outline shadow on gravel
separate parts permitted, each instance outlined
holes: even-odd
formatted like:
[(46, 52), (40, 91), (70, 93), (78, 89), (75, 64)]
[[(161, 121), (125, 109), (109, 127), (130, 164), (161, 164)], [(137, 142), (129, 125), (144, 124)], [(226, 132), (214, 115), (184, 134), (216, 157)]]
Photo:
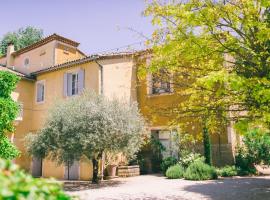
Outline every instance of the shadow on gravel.
[(116, 180), (105, 180), (107, 181), (103, 181), (99, 184), (92, 184), (91, 182), (85, 181), (65, 181), (64, 184), (64, 190), (67, 191), (80, 191), (92, 189), (97, 189), (105, 187), (115, 187), (119, 185), (124, 183), (124, 182)]
[(240, 200), (270, 200), (270, 179), (265, 178), (261, 177), (242, 177), (240, 178), (226, 178), (212, 181), (207, 183), (201, 182), (200, 184), (192, 185), (184, 187), (184, 190), (188, 192), (199, 193), (212, 200), (235, 200), (233, 199)]

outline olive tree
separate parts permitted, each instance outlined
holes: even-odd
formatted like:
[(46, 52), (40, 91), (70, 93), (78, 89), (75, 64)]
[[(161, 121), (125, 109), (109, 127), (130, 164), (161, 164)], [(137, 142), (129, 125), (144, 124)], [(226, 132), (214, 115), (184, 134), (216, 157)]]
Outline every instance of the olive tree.
[(93, 176), (92, 183), (98, 183), (98, 161), (104, 152), (122, 152), (128, 156), (134, 155), (139, 149), (143, 141), (144, 125), (144, 121), (140, 114), (136, 104), (122, 103), (116, 99), (111, 101), (102, 95), (98, 95), (93, 92), (84, 92), (82, 95), (70, 98), (67, 100), (59, 102), (50, 110), (44, 127), (36, 134), (31, 134), (27, 136), (28, 146), (28, 151), (33, 155), (42, 158), (48, 157), (53, 160), (57, 160), (59, 164), (63, 164), (67, 165), (79, 160), (84, 156), (93, 162)]

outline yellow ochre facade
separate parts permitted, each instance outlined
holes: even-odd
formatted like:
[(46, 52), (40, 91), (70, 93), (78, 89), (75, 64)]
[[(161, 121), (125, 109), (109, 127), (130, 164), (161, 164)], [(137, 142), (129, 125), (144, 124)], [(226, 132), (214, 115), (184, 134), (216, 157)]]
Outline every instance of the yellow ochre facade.
[[(92, 173), (92, 164), (88, 159), (83, 159), (78, 163), (74, 163), (70, 170), (48, 159), (42, 160), (30, 157), (26, 152), (24, 137), (30, 132), (34, 133), (41, 129), (46, 119), (47, 113), (49, 109), (56, 101), (69, 98), (74, 95), (78, 95), (81, 89), (92, 90), (100, 94), (101, 93), (110, 98), (117, 98), (122, 101), (129, 102), (137, 102), (142, 114), (147, 119), (149, 132), (153, 131), (159, 134), (159, 138), (166, 143), (170, 132), (169, 125), (174, 116), (167, 117), (153, 114), (152, 111), (161, 108), (175, 104), (182, 99), (175, 94), (171, 87), (168, 93), (166, 85), (154, 94), (148, 90), (151, 83), (148, 76), (142, 79), (138, 77), (138, 66), (135, 58), (139, 54), (127, 53), (121, 53), (87, 56), (78, 49), (79, 43), (55, 34), (54, 34), (34, 44), (14, 52), (14, 46), (10, 45), (5, 56), (0, 57), (0, 70), (7, 70), (18, 75), (21, 79), (12, 95), (15, 100), (22, 105), (22, 110), (21, 114), (15, 122), (16, 130), (11, 139), (16, 145), (22, 153), (20, 157), (15, 160), (21, 167), (30, 172), (35, 176), (52, 177), (60, 179), (74, 179), (87, 180), (91, 179)], [(234, 133), (229, 127), (227, 133), (220, 136), (213, 136), (212, 140), (214, 148), (213, 152), (216, 163), (224, 164), (233, 162)], [(72, 171), (72, 177), (67, 176), (67, 171)]]

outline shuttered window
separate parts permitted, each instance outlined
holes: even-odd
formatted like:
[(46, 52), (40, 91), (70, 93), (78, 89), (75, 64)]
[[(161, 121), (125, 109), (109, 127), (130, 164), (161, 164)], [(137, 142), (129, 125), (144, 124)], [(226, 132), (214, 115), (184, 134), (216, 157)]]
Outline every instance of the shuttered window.
[(71, 96), (80, 94), (83, 91), (84, 87), (84, 71), (85, 70), (81, 69), (77, 72), (69, 73), (65, 73), (64, 76), (64, 96)]
[(37, 86), (36, 93), (36, 100), (38, 103), (43, 102), (44, 102), (45, 94), (45, 82), (43, 81), (39, 81), (38, 83), (37, 81), (36, 88)]

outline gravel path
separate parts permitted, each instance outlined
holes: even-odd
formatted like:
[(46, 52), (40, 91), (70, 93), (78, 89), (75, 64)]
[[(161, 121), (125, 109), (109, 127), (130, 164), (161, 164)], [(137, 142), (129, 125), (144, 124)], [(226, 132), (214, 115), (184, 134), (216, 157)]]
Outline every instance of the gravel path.
[(270, 176), (260, 177), (248, 177), (228, 178), (211, 181), (199, 181), (173, 180), (169, 180), (164, 177), (155, 175), (146, 175), (130, 178), (121, 178), (111, 181), (107, 181), (98, 186), (90, 184), (86, 182), (82, 182), (78, 185), (65, 184), (66, 189), (69, 194), (79, 196), (81, 200), (204, 200), (208, 199), (215, 200), (270, 200)]

